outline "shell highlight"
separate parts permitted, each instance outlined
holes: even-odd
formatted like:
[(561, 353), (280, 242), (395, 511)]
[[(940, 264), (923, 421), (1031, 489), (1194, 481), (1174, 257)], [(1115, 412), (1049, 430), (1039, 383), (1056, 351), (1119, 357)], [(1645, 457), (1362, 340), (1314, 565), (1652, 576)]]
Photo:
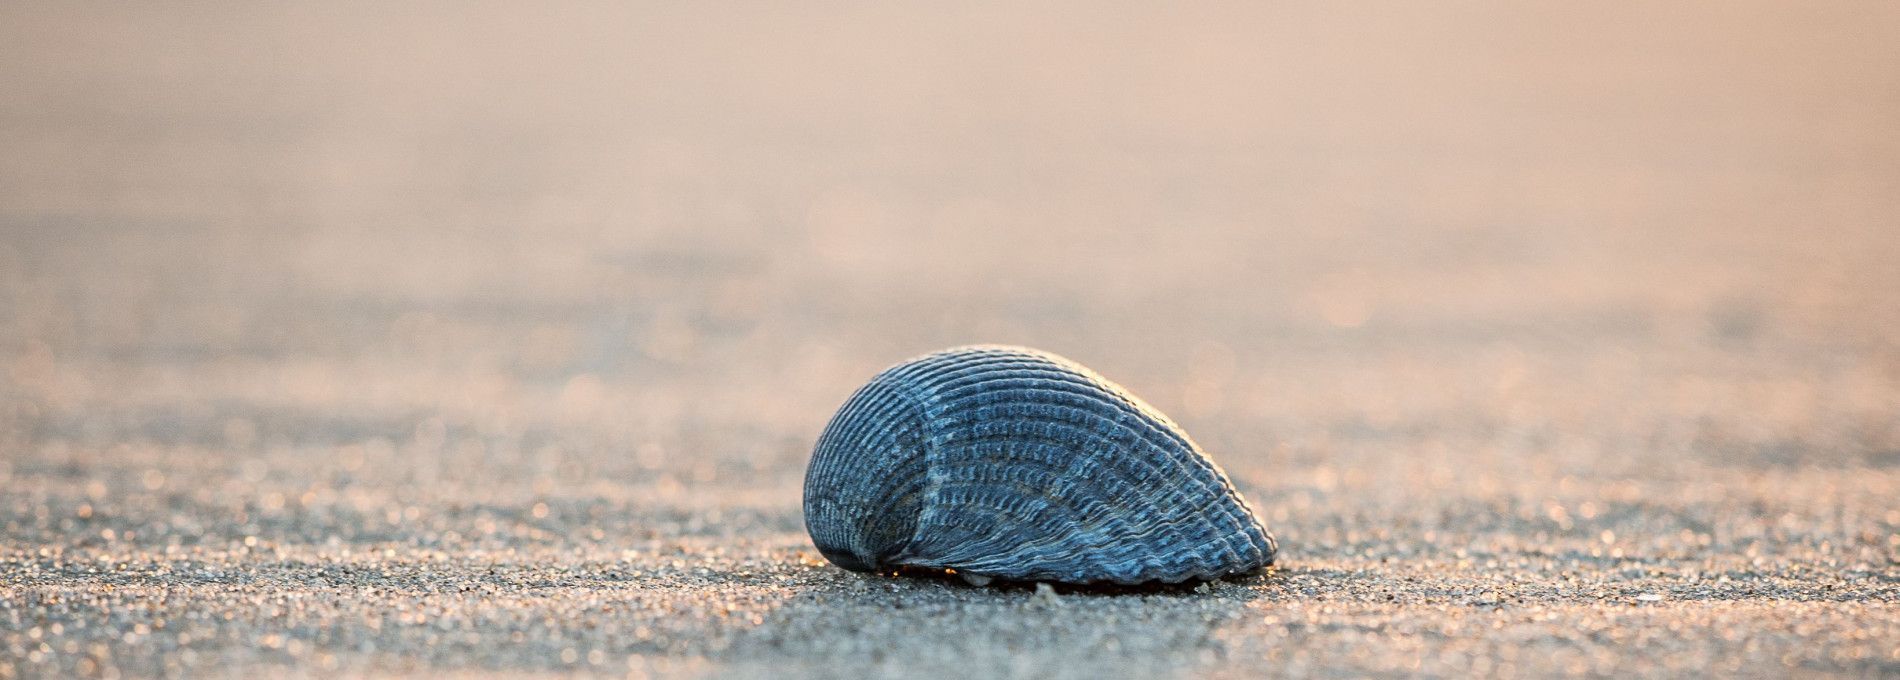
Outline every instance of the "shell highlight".
[(819, 438), (806, 474), (803, 503), (807, 530), (820, 552), (835, 565), (860, 572), (904, 567), (947, 569), (986, 580), (1132, 584), (1207, 579), (1255, 571), (1273, 563), (1277, 543), (1222, 471), (1175, 423), (1119, 386), (1073, 361), (1035, 349), (972, 345), (908, 360), (877, 375), (843, 405)]

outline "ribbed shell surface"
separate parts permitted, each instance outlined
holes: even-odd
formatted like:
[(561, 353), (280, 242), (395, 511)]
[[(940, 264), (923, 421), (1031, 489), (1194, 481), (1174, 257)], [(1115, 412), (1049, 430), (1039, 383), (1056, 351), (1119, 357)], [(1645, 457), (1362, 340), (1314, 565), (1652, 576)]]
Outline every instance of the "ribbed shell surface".
[(1020, 347), (978, 346), (947, 350), (908, 361), (883, 371), (848, 400), (820, 436), (805, 477), (805, 526), (824, 557), (844, 568), (866, 572), (897, 567), (948, 568), (975, 575), (1025, 581), (1144, 583), (1207, 579), (1255, 570), (1273, 563), (1276, 543), (1226, 476), (1173, 422), (1117, 385), (1074, 362), (1049, 353)]

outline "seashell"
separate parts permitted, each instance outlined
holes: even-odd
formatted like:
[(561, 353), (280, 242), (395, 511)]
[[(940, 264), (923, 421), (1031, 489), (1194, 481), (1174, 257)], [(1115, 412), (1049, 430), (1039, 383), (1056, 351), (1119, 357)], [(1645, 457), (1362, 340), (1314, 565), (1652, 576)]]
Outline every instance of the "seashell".
[(819, 438), (805, 478), (804, 509), (807, 530), (820, 552), (833, 564), (855, 571), (880, 571), (906, 567), (953, 570), (976, 585), (1001, 580), (1131, 584), (1207, 579), (1255, 571), (1273, 563), (1277, 544), (1222, 470), (1172, 421), (1119, 386), (1073, 361), (1038, 350), (1003, 345), (955, 348), (910, 360), (883, 371), (848, 399)]

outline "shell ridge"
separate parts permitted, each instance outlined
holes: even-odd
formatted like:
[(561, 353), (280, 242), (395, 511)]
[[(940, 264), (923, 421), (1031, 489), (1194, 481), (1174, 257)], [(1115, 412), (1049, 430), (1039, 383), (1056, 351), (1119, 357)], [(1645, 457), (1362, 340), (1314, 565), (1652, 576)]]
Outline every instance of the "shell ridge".
[(979, 408), (1026, 407), (1023, 403), (1004, 404), (993, 401), (1002, 395), (1037, 399), (1036, 404), (1057, 404), (1076, 409), (1084, 409), (1099, 415), (1106, 413), (1125, 414), (1133, 411), (1124, 405), (1102, 398), (1084, 385), (1052, 385), (1043, 380), (1032, 384), (986, 385), (992, 392), (977, 394), (959, 399), (945, 400), (949, 404), (963, 405), (967, 408)]
[[(1061, 482), (1060, 470), (1065, 469), (1064, 462), (1043, 456), (1018, 455), (1014, 456), (993, 456), (984, 461), (993, 465), (963, 465), (945, 469), (942, 488), (946, 491), (976, 490), (995, 485), (998, 477), (1003, 477), (1011, 484), (1021, 487), (1033, 501), (1022, 508), (1004, 507), (1003, 511), (1029, 511), (1015, 518), (1032, 526), (1047, 526), (1047, 519), (1068, 519), (1073, 526), (1087, 524), (1083, 510), (1072, 498), (1047, 492)], [(1007, 553), (1026, 559), (1034, 556), (1026, 549), (1038, 543), (1028, 543), (1011, 548)], [(933, 525), (970, 529), (974, 527), (960, 527), (953, 521), (934, 521)], [(1049, 451), (1061, 451), (1059, 445), (1051, 445)], [(920, 549), (933, 544), (921, 544)], [(919, 553), (913, 548), (912, 555)]]
[[(1140, 463), (1137, 456), (1085, 455), (1072, 456), (1051, 466), (1051, 487), (1061, 486), (1068, 490), (1086, 486), (1111, 490), (1141, 490), (1141, 479), (1152, 479), (1165, 471)], [(1012, 441), (1028, 441), (1058, 450), (1075, 445), (1075, 441), (1058, 437), (1011, 431), (999, 431), (961, 439), (957, 443), (971, 451), (962, 465), (983, 465), (993, 461), (1013, 459), (1013, 451), (981, 448)], [(1173, 512), (1180, 503), (1156, 504), (1155, 494), (1138, 493), (1133, 496), (1143, 501), (1143, 507), (1126, 508), (1147, 517)], [(1100, 496), (1113, 497), (1107, 494), (1088, 494), (1079, 499), (1073, 494), (1061, 494), (1079, 511), (1084, 507), (1073, 502), (1084, 499), (1093, 501), (1085, 505), (1112, 507)], [(1088, 442), (1105, 448), (1114, 446), (1107, 438), (1096, 437)], [(1096, 473), (1084, 476), (1075, 473), (1079, 469), (1091, 469)], [(1078, 513), (1084, 518), (1095, 519), (1096, 513)], [(1197, 487), (1205, 486), (1194, 479)]]
[[(1039, 450), (987, 449), (984, 444), (962, 439), (952, 441), (941, 431), (932, 444), (934, 492), (938, 497), (953, 496), (966, 489), (978, 491), (990, 475), (987, 469), (1001, 462), (1004, 472), (1042, 473), (1027, 479), (1010, 479), (1013, 484), (1029, 483), (1027, 488), (1046, 501), (1037, 507), (1038, 515), (1053, 511), (1074, 517), (1067, 498), (1049, 496), (1046, 492), (1052, 481), (1060, 480), (1056, 473), (1063, 464), (1058, 457), (1073, 443), (1055, 438), (1040, 439), (1031, 444)], [(962, 558), (964, 554), (989, 541), (985, 539), (937, 550), (942, 540), (920, 540), (908, 549), (905, 557), (929, 559), (940, 562), (952, 562)], [(988, 523), (978, 526), (955, 521), (955, 516), (947, 513), (931, 513), (918, 527), (919, 534), (931, 527), (953, 528), (968, 533), (981, 533), (991, 530)], [(998, 507), (997, 512), (1010, 512), (1016, 508)]]
[[(1108, 440), (1110, 445), (1120, 449), (1130, 449), (1132, 444), (1139, 444), (1157, 450), (1166, 450), (1170, 448), (1163, 443), (1170, 441), (1165, 438), (1157, 438), (1152, 430), (1131, 427), (1129, 415), (1138, 422), (1141, 415), (1117, 411), (1112, 417), (1086, 407), (1074, 405), (1061, 405), (1070, 410), (1060, 412), (1065, 414), (1082, 415), (1093, 418), (1102, 428), (1103, 438)], [(1200, 456), (1195, 448), (1195, 455), (1168, 456), (1169, 462), (1178, 466)], [(1124, 442), (1112, 435), (1125, 433), (1134, 435), (1132, 441)], [(974, 414), (962, 420), (981, 421), (983, 417)], [(1147, 466), (1153, 472), (1162, 473), (1169, 472), (1153, 466)], [(1017, 415), (1016, 418), (1029, 419), (1033, 416)], [(1044, 414), (1035, 414), (1034, 418), (1043, 419)], [(1105, 403), (1097, 400), (1088, 403)]]
[(874, 381), (855, 391), (821, 434), (807, 470), (805, 523), (820, 551), (830, 556), (830, 552), (843, 548), (857, 559), (856, 552), (845, 546), (853, 542), (846, 536), (839, 535), (839, 526), (850, 513), (843, 506), (850, 502), (845, 493), (851, 487), (832, 483), (843, 478), (837, 469), (842, 462), (835, 453), (842, 441), (853, 438), (849, 432), (855, 424), (863, 422), (855, 417), (879, 386)]
[[(911, 390), (899, 389), (893, 390), (893, 401), (899, 405), (898, 411), (910, 413), (904, 433), (911, 434), (910, 442), (904, 442), (901, 434), (892, 433), (898, 440), (895, 450), (899, 455), (892, 456), (897, 467), (890, 472), (905, 471), (902, 475), (888, 474), (880, 481), (881, 490), (871, 506), (880, 510), (887, 515), (887, 519), (896, 519), (901, 523), (892, 542), (871, 550), (874, 568), (886, 565), (890, 555), (900, 552), (916, 537), (916, 526), (924, 508), (923, 500), (928, 492), (930, 461), (926, 455), (905, 455), (929, 438), (929, 420), (923, 416), (925, 410)], [(901, 506), (893, 503), (891, 494), (901, 488), (906, 492), (916, 487), (920, 490), (896, 498), (912, 500), (908, 505)], [(904, 480), (904, 484), (891, 484), (893, 477)], [(906, 517), (902, 517), (908, 508), (916, 508)], [(920, 483), (912, 480), (920, 477), (924, 480)], [(894, 378), (903, 378), (901, 374), (895, 374)]]
[(1074, 371), (1060, 371), (1061, 365), (1037, 354), (1014, 352), (1009, 353), (987, 352), (963, 356), (948, 356), (955, 354), (955, 349), (920, 358), (919, 363), (942, 363), (930, 369), (933, 375), (920, 386), (935, 392), (939, 385), (979, 376), (983, 373), (1002, 371), (1036, 370), (1073, 376)]
[[(1075, 409), (1065, 413), (1108, 426), (1104, 428), (1078, 427), (1081, 423), (1066, 418), (1052, 417), (1047, 411), (1015, 416), (1007, 420), (979, 417), (966, 424), (965, 433), (954, 441), (955, 449), (965, 458), (974, 458), (961, 464), (984, 464), (984, 459), (1007, 458), (1015, 452), (985, 448), (989, 444), (1019, 440), (1032, 440), (1061, 449), (1081, 449), (1064, 464), (1066, 468), (1055, 475), (1058, 480), (1070, 479), (1068, 486), (1099, 485), (1100, 479), (1084, 478), (1071, 473), (1079, 466), (1090, 465), (1119, 480), (1127, 482), (1126, 487), (1139, 489), (1139, 480), (1173, 474), (1171, 470), (1154, 467), (1140, 455), (1124, 455), (1128, 445), (1120, 441), (1122, 432), (1116, 419), (1106, 418), (1091, 410)], [(1135, 494), (1146, 506), (1128, 508), (1149, 517), (1156, 513), (1178, 511), (1179, 501), (1158, 506), (1156, 494)], [(1036, 426), (1043, 425), (1071, 435), (1053, 434)], [(1205, 485), (1195, 478), (1196, 487)], [(1152, 448), (1153, 442), (1141, 442)]]
[[(807, 527), (823, 553), (828, 549), (846, 551), (870, 570), (882, 566), (882, 549), (872, 543), (889, 538), (887, 524), (893, 520), (905, 525), (903, 518), (893, 516), (890, 496), (899, 490), (892, 485), (878, 485), (879, 479), (867, 479), (868, 475), (851, 475), (850, 462), (867, 464), (884, 479), (914, 463), (904, 454), (904, 434), (919, 427), (913, 420), (894, 416), (911, 407), (909, 394), (898, 383), (898, 371), (886, 371), (856, 392), (822, 435), (808, 475), (808, 494), (819, 498), (817, 512), (807, 514)], [(854, 452), (873, 452), (887, 455), (850, 455)], [(903, 427), (888, 427), (897, 422)], [(836, 490), (827, 494), (826, 487)]]
[[(1190, 549), (1180, 554), (1172, 561), (1156, 558), (1151, 564), (1144, 560), (1145, 569), (1139, 570), (1139, 574), (1152, 573), (1156, 570), (1164, 570), (1172, 566), (1191, 567), (1206, 567), (1202, 556), (1204, 549), (1217, 544), (1225, 544), (1237, 534), (1249, 533), (1245, 527), (1233, 527), (1231, 531), (1212, 531), (1210, 537), (1198, 543), (1192, 544)], [(1082, 555), (1098, 552), (1111, 552), (1119, 546), (1126, 546), (1131, 539), (1137, 542), (1143, 535), (1108, 536), (1104, 541), (1079, 543), (1073, 554)], [(1229, 554), (1246, 562), (1251, 562), (1265, 558), (1265, 554), (1258, 556), (1242, 555), (1230, 549)], [(1189, 520), (1183, 519), (1164, 524), (1182, 524)], [(1264, 562), (1256, 566), (1266, 566)]]
[[(1117, 417), (1107, 420), (1111, 430), (1133, 431), (1141, 448), (1160, 455), (1171, 464), (1172, 471), (1145, 464), (1140, 455), (1082, 456), (1077, 458), (1112, 458), (1110, 468), (1121, 469), (1117, 462), (1135, 462), (1154, 474), (1189, 478), (1215, 496), (1177, 519), (1127, 527), (1120, 537), (1105, 535), (1102, 540), (1088, 546), (1097, 550), (1155, 536), (1170, 545), (1194, 544), (1197, 552), (1218, 541), (1225, 549), (1233, 533), (1249, 533), (1241, 526), (1258, 520), (1251, 517), (1243, 518), (1223, 512), (1224, 525), (1209, 533), (1220, 534), (1217, 539), (1196, 542), (1178, 530), (1191, 526), (1192, 513), (1204, 513), (1208, 508), (1221, 506), (1222, 497), (1237, 497), (1220, 472), (1207, 466), (1192, 464), (1207, 459), (1178, 427), (1142, 402), (1121, 390), (1105, 389), (1112, 384), (1092, 372), (1061, 371), (1052, 369), (1074, 369), (1072, 362), (1019, 361), (1031, 368), (998, 372), (996, 362), (975, 360), (958, 365), (955, 370), (938, 373), (965, 380), (961, 385), (949, 379), (934, 381), (932, 399), (940, 413), (962, 403), (942, 404), (944, 398), (952, 393), (966, 393), (973, 399), (1002, 384), (1018, 387), (1015, 392), (1043, 391), (1076, 396), (1115, 412)], [(1166, 504), (1156, 504), (1151, 496), (1138, 494), (1150, 511), (1141, 516), (1152, 518), (1179, 515), (1188, 493), (1167, 494)], [(1063, 535), (1050, 535), (1009, 552), (1010, 557), (1023, 558), (1049, 547), (1059, 547)], [(942, 452), (945, 436), (933, 437), (933, 449)], [(1077, 379), (1092, 377), (1106, 385), (1090, 384)], [(1071, 390), (1053, 389), (1051, 383), (1078, 389)], [(1210, 485), (1202, 478), (1211, 475), (1219, 482)], [(1134, 447), (1118, 446), (1111, 440), (1109, 448), (1129, 449)], [(982, 421), (982, 415), (971, 415), (967, 420)], [(1026, 375), (1022, 373), (1042, 373), (1052, 376)], [(1158, 427), (1146, 418), (1158, 421), (1164, 426)], [(1223, 551), (1239, 556), (1232, 548)], [(1114, 399), (1102, 399), (1102, 392)], [(1053, 421), (1061, 426), (1069, 423)], [(1011, 436), (1006, 429), (1002, 436)]]
[[(1197, 559), (1206, 547), (1220, 544), (1232, 556), (1249, 562), (1259, 557), (1241, 554), (1229, 546), (1235, 537), (1244, 536), (1251, 545), (1250, 522), (1236, 521), (1221, 523), (1208, 522), (1204, 513), (1226, 500), (1224, 494), (1216, 493), (1193, 511), (1143, 526), (1126, 523), (1111, 525), (1089, 533), (1101, 536), (1101, 540), (1080, 542), (1070, 554), (1116, 553), (1121, 549), (1140, 544), (1141, 539), (1182, 527), (1193, 527), (1198, 522), (1203, 530), (1198, 533), (1205, 537), (1199, 541), (1163, 534), (1170, 543), (1193, 548), (1179, 557), (1185, 560)], [(1058, 544), (1073, 537), (1056, 534), (1045, 534), (1040, 540), (1018, 546), (990, 562), (1006, 558), (1033, 563), (1029, 558), (1036, 555), (1036, 549)], [(1172, 564), (1164, 560), (1152, 567), (1164, 569)], [(936, 522), (938, 526), (959, 526), (948, 522)], [(970, 568), (975, 569), (980, 565), (972, 564)], [(955, 484), (950, 486), (960, 487), (964, 484)], [(1117, 527), (1124, 531), (1111, 531)], [(1061, 564), (1063, 560), (1050, 560)]]
[[(927, 518), (920, 520), (919, 527), (928, 526), (939, 531), (954, 530), (958, 533), (945, 533), (912, 543), (894, 557), (895, 563), (924, 567), (950, 567), (974, 571), (970, 566), (978, 560), (969, 556), (998, 551), (992, 550), (1005, 535), (995, 529), (1009, 519), (1003, 509), (978, 502), (959, 503), (959, 516), (933, 509), (926, 511)], [(946, 549), (937, 550), (952, 537), (967, 539), (952, 542)], [(959, 496), (953, 488), (947, 492), (953, 498)]]

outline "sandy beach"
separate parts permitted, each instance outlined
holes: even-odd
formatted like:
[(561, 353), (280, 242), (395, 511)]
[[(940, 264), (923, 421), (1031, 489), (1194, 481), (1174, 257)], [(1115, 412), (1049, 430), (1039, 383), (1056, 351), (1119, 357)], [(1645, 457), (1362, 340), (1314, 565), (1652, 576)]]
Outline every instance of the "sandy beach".
[[(1900, 5), (1870, 2), (1546, 6), (1462, 1), (1436, 5), (675, 5), (6, 3), (0, 16), (0, 677), (1195, 677), (1900, 676), (1900, 123)], [(804, 533), (799, 490), (814, 438), (850, 392), (888, 364), (947, 346), (994, 342), (1043, 347), (1091, 366), (1173, 417), (1221, 464), (1281, 541), (1279, 567), (1258, 577), (1173, 588), (969, 587), (955, 580), (853, 574), (824, 563)]]

